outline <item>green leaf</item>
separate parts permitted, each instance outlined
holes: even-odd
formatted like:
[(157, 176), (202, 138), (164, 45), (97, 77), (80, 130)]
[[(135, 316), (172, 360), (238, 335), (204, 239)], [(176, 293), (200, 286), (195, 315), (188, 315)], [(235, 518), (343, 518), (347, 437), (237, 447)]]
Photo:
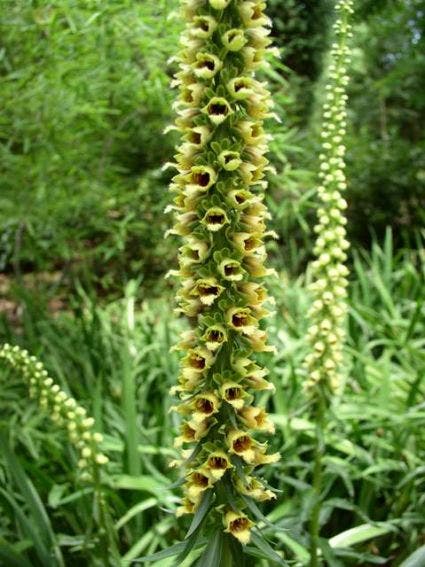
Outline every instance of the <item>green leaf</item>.
[(51, 525), (50, 520), (37, 491), (31, 481), (26, 474), (22, 466), (11, 448), (5, 435), (1, 436), (2, 447), (4, 454), (9, 466), (9, 470), (15, 481), (27, 505), (33, 521), (37, 529), (39, 536), (33, 544), (37, 545), (41, 542), (37, 539), (41, 539), (44, 549), (40, 548), (43, 556), (47, 558), (51, 566), (64, 566), (64, 561), (60, 549), (57, 543), (57, 539)]
[(276, 533), (276, 538), (278, 539), (285, 545), (289, 548), (296, 557), (303, 565), (307, 565), (310, 561), (310, 554), (308, 550), (298, 542), (286, 533)]
[(200, 504), (196, 511), (191, 524), (185, 538), (186, 539), (192, 535), (195, 531), (203, 522), (210, 508), (211, 502), (212, 504), (213, 494), (212, 490), (207, 490), (204, 495)]
[(425, 564), (425, 545), (423, 545), (413, 553), (406, 559), (403, 562), (400, 566), (401, 567), (423, 567)]
[(262, 513), (261, 511), (253, 500), (253, 499), (244, 495), (240, 495), (242, 499), (247, 506), (255, 517), (262, 521), (267, 525), (272, 527), (276, 531), (287, 531), (287, 529), (278, 527), (267, 519)]
[(333, 537), (329, 541), (329, 545), (333, 548), (339, 548), (348, 547), (386, 534), (394, 530), (393, 526), (385, 525), (381, 525), (363, 524), (345, 531)]
[(319, 547), (322, 553), (328, 567), (345, 567), (339, 560), (333, 550), (330, 546), (328, 541), (320, 537), (319, 542)]
[(175, 556), (183, 550), (186, 546), (186, 542), (180, 542), (173, 545), (163, 550), (153, 554), (144, 557), (140, 557), (133, 560), (133, 562), (147, 562), (158, 561), (166, 558)]
[(160, 502), (169, 505), (173, 495), (168, 490), (168, 486), (147, 475), (132, 476), (130, 475), (120, 475), (112, 478), (111, 482), (112, 488), (116, 489), (133, 490), (145, 491), (157, 497)]
[(192, 535), (192, 536), (185, 540), (186, 544), (185, 548), (182, 551), (176, 559), (175, 563), (175, 567), (180, 567), (181, 564), (184, 560), (195, 547), (199, 537), (200, 533), (201, 530), (196, 530)]
[(20, 553), (16, 550), (15, 546), (11, 545), (2, 538), (0, 538), (0, 560), (2, 560), (2, 564), (11, 567), (31, 567), (31, 563)]
[(41, 539), (38, 531), (37, 531), (33, 521), (24, 514), (20, 504), (10, 495), (0, 487), (0, 493), (14, 510), (17, 520), (18, 525), (27, 538), (31, 541), (38, 556), (41, 561), (49, 561), (49, 551), (45, 544)]
[(223, 533), (221, 529), (216, 531), (216, 532), (203, 553), (196, 564), (196, 567), (219, 567), (222, 553), (223, 543)]
[(261, 552), (261, 556), (265, 559), (267, 559), (276, 563), (283, 566), (288, 565), (272, 548), (262, 535), (259, 534), (252, 530), (251, 535), (251, 541), (254, 546)]
[[(157, 561), (171, 557), (172, 557), (182, 552), (185, 548), (187, 544), (187, 541), (183, 541), (175, 544), (165, 549), (153, 554), (143, 557), (139, 557), (133, 560), (132, 563), (139, 563)], [(207, 538), (202, 538), (194, 545), (194, 549), (200, 547), (207, 542)]]
[(154, 507), (158, 503), (157, 499), (153, 498), (149, 498), (138, 503), (132, 507), (117, 521), (115, 525), (115, 529), (118, 530), (122, 527), (135, 516), (140, 513), (150, 508)]

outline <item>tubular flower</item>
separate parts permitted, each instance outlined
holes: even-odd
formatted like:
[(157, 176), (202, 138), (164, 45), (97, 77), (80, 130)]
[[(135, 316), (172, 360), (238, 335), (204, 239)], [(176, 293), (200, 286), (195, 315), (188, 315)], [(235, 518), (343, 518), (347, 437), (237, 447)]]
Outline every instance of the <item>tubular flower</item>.
[(261, 0), (180, 0), (186, 25), (178, 57), (179, 67), (173, 82), (181, 91), (175, 106), (178, 115), (175, 122), (182, 138), (173, 166), (178, 170), (171, 183), (174, 199), (175, 227), (169, 232), (184, 238), (179, 253), (179, 271), (170, 272), (180, 278), (177, 312), (187, 316), (193, 328), (185, 332), (176, 348), (183, 351), (179, 381), (173, 392), (179, 395), (180, 401), (173, 409), (184, 418), (175, 446), (184, 446), (185, 468), (184, 499), (178, 515), (195, 513), (206, 493), (215, 495), (216, 506), (214, 517), (225, 525), (227, 531), (244, 544), (249, 541), (252, 522), (242, 511), (246, 505), (244, 498), (266, 499), (274, 497), (255, 476), (255, 467), (277, 461), (278, 454), (267, 455), (267, 445), (254, 438), (259, 434), (274, 432), (265, 410), (254, 405), (254, 392), (274, 389), (266, 379), (267, 371), (256, 364), (252, 357), (257, 352), (271, 351), (261, 322), (270, 312), (263, 306), (269, 299), (260, 279), (272, 272), (264, 266), (266, 256), (264, 242), (269, 214), (264, 203), (265, 173), (270, 168), (266, 156), (269, 138), (263, 128), (263, 119), (272, 116), (272, 101), (264, 83), (258, 81), (254, 75), (270, 48), (270, 23), (264, 12), (265, 2)]
[(318, 211), (318, 222), (314, 229), (317, 235), (314, 251), (316, 258), (312, 265), (312, 282), (310, 286), (313, 300), (309, 313), (311, 324), (307, 334), (312, 350), (306, 357), (305, 364), (307, 375), (306, 390), (313, 398), (320, 390), (327, 399), (340, 388), (341, 380), (342, 351), (344, 339), (344, 321), (347, 309), (346, 303), (348, 279), (348, 270), (345, 264), (349, 244), (346, 238), (346, 219), (344, 215), (347, 204), (342, 195), (346, 188), (344, 139), (346, 131), (346, 87), (348, 83), (347, 67), (350, 53), (347, 41), (351, 36), (349, 17), (353, 11), (352, 0), (338, 0), (336, 5), (337, 17), (334, 27), (335, 41), (332, 46), (323, 115), (322, 138), (322, 152), (320, 156), (320, 178), (321, 184), (318, 190), (320, 205)]
[(71, 442), (79, 453), (78, 467), (81, 473), (80, 478), (84, 480), (91, 480), (97, 477), (102, 466), (108, 462), (108, 458), (100, 451), (99, 446), (103, 439), (102, 435), (94, 430), (95, 421), (92, 417), (87, 416), (87, 411), (82, 407), (50, 378), (42, 363), (37, 360), (34, 356), (30, 356), (27, 351), (5, 343), (0, 350), (0, 359), (4, 359), (12, 367), (21, 373), (28, 385), (30, 396), (36, 399), (41, 409), (50, 416), (51, 420), (66, 431)]

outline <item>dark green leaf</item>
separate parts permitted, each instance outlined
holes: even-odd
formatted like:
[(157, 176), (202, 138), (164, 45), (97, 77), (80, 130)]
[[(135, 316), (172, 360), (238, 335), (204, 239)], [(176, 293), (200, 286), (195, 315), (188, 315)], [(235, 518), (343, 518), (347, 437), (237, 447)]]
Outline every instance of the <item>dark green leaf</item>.
[(413, 553), (406, 559), (403, 562), (400, 566), (401, 567), (423, 567), (425, 564), (425, 545), (423, 545)]
[(192, 535), (195, 531), (203, 522), (210, 508), (213, 498), (213, 494), (212, 490), (207, 490), (204, 495), (199, 506), (196, 511), (191, 524), (185, 538), (186, 539)]
[(224, 535), (221, 529), (218, 529), (210, 541), (204, 552), (196, 564), (196, 567), (219, 567), (222, 553), (223, 541), (223, 537)]
[(273, 549), (270, 545), (261, 534), (252, 531), (251, 536), (251, 541), (254, 546), (259, 550), (264, 558), (283, 566), (288, 565)]

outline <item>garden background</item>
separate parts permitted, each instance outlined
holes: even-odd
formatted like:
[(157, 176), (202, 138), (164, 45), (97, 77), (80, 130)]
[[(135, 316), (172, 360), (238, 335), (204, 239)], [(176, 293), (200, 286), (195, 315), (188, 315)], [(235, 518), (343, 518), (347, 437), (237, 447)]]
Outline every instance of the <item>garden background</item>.
[[(105, 437), (104, 449), (110, 458), (110, 493), (124, 566), (183, 537), (186, 524), (163, 511), (177, 507), (177, 491), (167, 487), (177, 476), (166, 467), (173, 455), (174, 418), (167, 413), (172, 401), (167, 392), (178, 374), (177, 357), (169, 352), (183, 324), (172, 312), (175, 287), (164, 275), (176, 262), (178, 239), (163, 237), (172, 220), (164, 211), (171, 198), (167, 189), (172, 173), (161, 166), (172, 159), (177, 136), (161, 132), (172, 122), (174, 93), (169, 86), (181, 24), (177, 15), (177, 0), (72, 1), (2, 0), (0, 22), (0, 274), (1, 341), (19, 344), (41, 358), (54, 378), (89, 410)], [(351, 271), (347, 382), (337, 415), (330, 417), (325, 463), (324, 503), (321, 519), (326, 565), (399, 565), (424, 543), (425, 469), (424, 233), (425, 205), (425, 3), (421, 0), (358, 0), (355, 13), (347, 146), (348, 208)], [(263, 507), (270, 522), (263, 530), (294, 565), (309, 564), (305, 532), (311, 504), (310, 481), (313, 426), (304, 416), (299, 369), (306, 352), (308, 262), (312, 256), (323, 83), (333, 3), (326, 0), (268, 0), (275, 44), (281, 48), (282, 59), (265, 72), (281, 122), (267, 125), (274, 136), (269, 157), (278, 172), (269, 177), (268, 203), (278, 240), (269, 245), (270, 262), (280, 274), (269, 284), (277, 305), (269, 330), (279, 353), (269, 365), (278, 392), (267, 402), (278, 431), (272, 444), (285, 457), (269, 471), (270, 483), (281, 490), (277, 504)], [(2, 369), (0, 484), (0, 557), (5, 565), (96, 565), (90, 551), (90, 489), (75, 483), (75, 458), (62, 436), (27, 398), (25, 384)], [(167, 558), (157, 565), (173, 565)], [(55, 564), (49, 552), (55, 547)]]

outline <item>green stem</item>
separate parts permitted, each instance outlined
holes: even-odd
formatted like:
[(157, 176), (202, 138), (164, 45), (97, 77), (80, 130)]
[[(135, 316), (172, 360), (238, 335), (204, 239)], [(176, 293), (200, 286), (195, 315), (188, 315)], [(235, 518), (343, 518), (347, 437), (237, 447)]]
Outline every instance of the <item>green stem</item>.
[(133, 342), (134, 334), (134, 294), (130, 288), (126, 290), (126, 331), (125, 342), (122, 353), (123, 359), (123, 410), (125, 421), (126, 451), (126, 467), (128, 474), (135, 476), (139, 475), (141, 471), (141, 463), (138, 452), (137, 404), (136, 397), (135, 368), (134, 354), (133, 352), (134, 346)]
[(310, 552), (311, 556), (310, 567), (318, 567), (321, 563), (319, 558), (320, 522), (320, 514), (322, 501), (321, 497), (323, 473), (322, 458), (324, 452), (325, 442), (324, 440), (325, 426), (324, 420), (325, 416), (325, 404), (321, 395), (317, 405), (316, 422), (316, 429), (314, 455), (314, 459), (313, 480), (312, 484), (314, 501), (310, 521)]
[(136, 386), (134, 378), (134, 371), (130, 353), (124, 353), (123, 368), (123, 412), (125, 419), (126, 455), (126, 467), (128, 474), (135, 476), (140, 475), (140, 460), (138, 452), (137, 412), (136, 401)]
[(233, 561), (233, 557), (230, 545), (229, 538), (226, 533), (223, 542), (223, 548), (222, 555), (220, 563), (220, 567), (233, 567), (234, 563)]
[(101, 482), (99, 471), (96, 469), (94, 483), (94, 495), (97, 520), (99, 531), (99, 545), (101, 557), (101, 564), (105, 567), (111, 567), (111, 565), (119, 565), (121, 560), (117, 544), (116, 532), (112, 523), (109, 509)]

